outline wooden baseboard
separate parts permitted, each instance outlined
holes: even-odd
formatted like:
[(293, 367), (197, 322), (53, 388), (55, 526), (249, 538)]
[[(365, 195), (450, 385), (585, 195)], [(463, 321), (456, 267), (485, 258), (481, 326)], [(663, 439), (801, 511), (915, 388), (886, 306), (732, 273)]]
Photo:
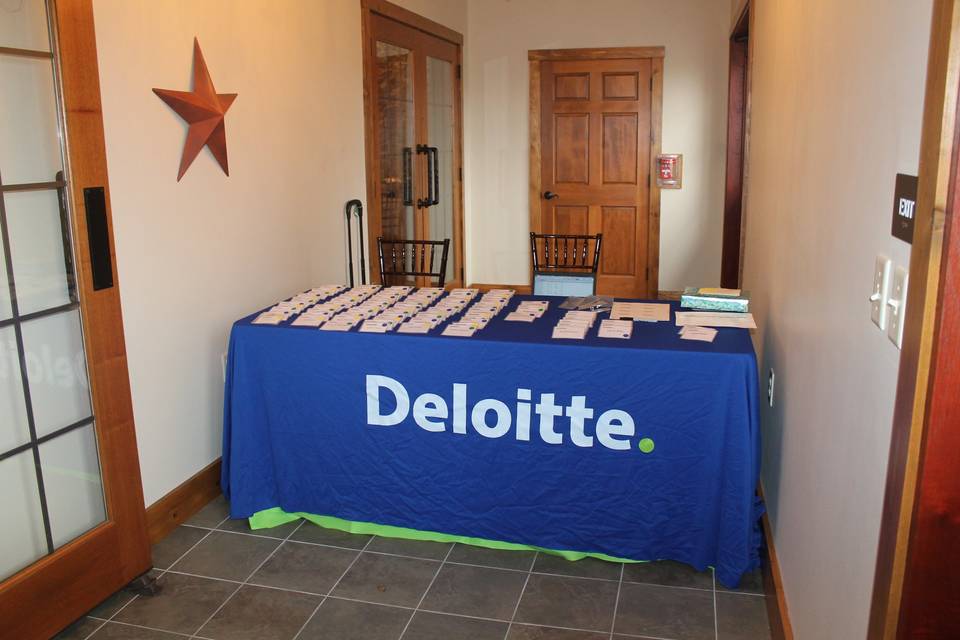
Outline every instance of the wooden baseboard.
[(492, 284), (472, 283), (469, 288), (476, 288), (483, 292), (486, 292), (492, 289), (511, 289), (515, 290), (517, 294), (524, 295), (530, 295), (532, 292), (532, 287), (529, 285), (507, 284)]
[[(767, 557), (762, 569), (764, 589), (771, 632), (772, 640), (793, 640), (793, 633), (784, 592), (781, 573), (768, 513), (765, 512), (762, 517), (762, 524), (764, 536), (766, 541)], [(762, 483), (760, 489), (760, 494), (763, 498)]]
[(155, 544), (167, 536), (174, 528), (183, 523), (221, 493), (220, 482), (221, 462), (219, 458), (167, 494), (146, 509), (148, 532), (151, 544)]

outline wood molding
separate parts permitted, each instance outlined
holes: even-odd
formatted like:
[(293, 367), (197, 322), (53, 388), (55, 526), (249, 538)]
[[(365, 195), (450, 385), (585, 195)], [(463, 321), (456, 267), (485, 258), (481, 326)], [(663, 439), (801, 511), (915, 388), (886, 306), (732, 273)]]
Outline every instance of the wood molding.
[(657, 299), (660, 300), (679, 301), (681, 297), (683, 291), (675, 290), (668, 290), (664, 291), (657, 291)]
[(748, 80), (749, 20), (748, 15), (749, 5), (746, 5), (737, 22), (729, 41), (729, 64), (725, 184), (721, 268), (721, 287), (736, 288), (741, 287), (744, 230), (743, 217), (745, 158), (745, 144), (749, 85)]
[[(783, 585), (782, 577), (773, 534), (768, 512), (764, 512), (761, 520), (767, 551), (767, 562), (763, 564), (763, 582), (767, 608), (768, 618), (771, 630), (771, 636), (773, 640), (793, 640), (794, 636), (789, 616)], [(759, 489), (762, 498), (764, 494), (762, 482)]]
[(146, 510), (148, 532), (151, 544), (155, 544), (164, 538), (174, 529), (187, 520), (220, 494), (221, 459), (219, 458), (213, 462), (161, 498)]
[(660, 226), (661, 206), (661, 188), (657, 185), (656, 174), (656, 159), (661, 153), (663, 99), (663, 59), (662, 55), (651, 60), (652, 87), (651, 102), (651, 137), (649, 170), (650, 174), (650, 184), (649, 193), (647, 265), (648, 274), (647, 281), (647, 295), (651, 296), (658, 291), (659, 285)]
[(559, 49), (537, 50), (528, 50), (528, 60), (532, 61), (555, 60), (585, 60), (616, 59), (653, 58), (663, 58), (665, 54), (665, 46), (652, 46), (650, 47), (624, 47), (602, 48)]
[(532, 285), (506, 284), (495, 284), (473, 283), (469, 287), (478, 289), (482, 292), (486, 292), (495, 289), (514, 289), (518, 295), (532, 295)]
[(915, 217), (915, 229), (910, 262), (910, 303), (907, 307), (900, 360), (884, 501), (869, 622), (868, 637), (887, 640), (897, 637), (902, 593), (907, 563), (926, 417), (941, 275), (941, 259), (956, 140), (957, 92), (960, 85), (960, 0), (934, 0), (920, 148), (918, 193)]
[(456, 31), (404, 8), (383, 0), (361, 0), (361, 6), (365, 13), (374, 12), (448, 41), (458, 45), (463, 45), (463, 36)]

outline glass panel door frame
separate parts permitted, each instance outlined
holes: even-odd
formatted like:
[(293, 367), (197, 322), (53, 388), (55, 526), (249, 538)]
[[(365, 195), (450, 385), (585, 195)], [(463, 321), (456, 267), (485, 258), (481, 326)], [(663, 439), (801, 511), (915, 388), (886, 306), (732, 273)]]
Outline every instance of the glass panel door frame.
[[(446, 188), (452, 195), (453, 234), (448, 261), (453, 263), (452, 280), (448, 278), (445, 284), (447, 288), (465, 286), (462, 165), (463, 161), (462, 69), (462, 50), (463, 36), (457, 32), (384, 0), (360, 0), (362, 12), (364, 80), (365, 143), (367, 195), (370, 278), (372, 282), (382, 282), (377, 261), (377, 236), (381, 234), (381, 207), (383, 186), (379, 156), (382, 147), (379, 138), (376, 62), (376, 43), (378, 39), (392, 42), (413, 50), (415, 61), (415, 117), (416, 145), (429, 146), (426, 63), (428, 56), (449, 61), (455, 74), (453, 81), (454, 95), (452, 174), (449, 183), (440, 182), (441, 195)], [(427, 154), (414, 154), (414, 202), (428, 197)], [(415, 208), (414, 212), (416, 239), (429, 239), (431, 208)], [(418, 278), (418, 285), (427, 286), (428, 278)], [(394, 41), (402, 37), (406, 45)]]
[[(46, 0), (51, 44), (50, 51), (8, 48), (0, 50), (0, 54), (52, 59), (56, 78), (58, 120), (65, 154), (64, 172), (48, 182), (18, 186), (19, 190), (58, 190), (62, 221), (68, 221), (69, 233), (64, 233), (64, 270), (77, 274), (75, 282), (68, 279), (69, 295), (65, 305), (18, 317), (16, 307), (7, 325), (16, 328), (29, 321), (79, 310), (92, 413), (75, 424), (65, 425), (50, 434), (37, 434), (36, 425), (31, 425), (29, 446), (35, 448), (66, 432), (78, 433), (96, 418), (96, 447), (99, 457), (107, 520), (57, 548), (51, 539), (49, 517), (44, 517), (47, 555), (0, 583), (0, 617), (6, 637), (49, 637), (151, 567), (151, 560), (134, 428), (112, 235), (92, 0)], [(106, 224), (112, 285), (94, 289), (93, 263), (86, 229), (97, 218)], [(11, 272), (10, 237), (4, 212), (4, 271)], [(28, 369), (23, 352), (22, 336), (18, 336), (17, 364), (25, 381)], [(100, 209), (91, 189), (103, 192)], [(103, 268), (97, 271), (102, 286)], [(100, 210), (87, 210), (87, 202)]]

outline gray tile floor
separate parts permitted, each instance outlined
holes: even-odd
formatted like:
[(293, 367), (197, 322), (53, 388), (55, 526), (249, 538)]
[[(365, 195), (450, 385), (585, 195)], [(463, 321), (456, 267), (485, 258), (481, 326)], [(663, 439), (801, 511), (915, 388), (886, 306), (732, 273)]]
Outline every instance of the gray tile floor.
[(604, 640), (635, 638), (678, 640), (761, 640), (771, 638), (759, 571), (745, 578), (739, 591), (716, 585), (712, 571), (700, 572), (673, 562), (622, 565), (587, 559), (575, 562), (536, 552), (498, 551), (468, 546), (393, 539), (343, 533), (300, 522), (251, 533), (245, 521), (228, 520), (225, 500), (218, 498), (153, 548), (155, 571), (163, 591), (150, 598), (119, 591), (57, 637), (62, 640), (161, 640), (183, 638), (273, 640)]

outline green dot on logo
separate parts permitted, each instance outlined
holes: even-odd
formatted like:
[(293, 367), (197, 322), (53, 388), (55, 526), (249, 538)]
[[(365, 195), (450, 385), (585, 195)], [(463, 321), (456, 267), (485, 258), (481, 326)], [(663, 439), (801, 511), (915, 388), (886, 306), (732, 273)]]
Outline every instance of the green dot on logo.
[(655, 446), (654, 441), (649, 438), (644, 438), (639, 441), (638, 446), (641, 452), (646, 453), (650, 453), (654, 450)]

